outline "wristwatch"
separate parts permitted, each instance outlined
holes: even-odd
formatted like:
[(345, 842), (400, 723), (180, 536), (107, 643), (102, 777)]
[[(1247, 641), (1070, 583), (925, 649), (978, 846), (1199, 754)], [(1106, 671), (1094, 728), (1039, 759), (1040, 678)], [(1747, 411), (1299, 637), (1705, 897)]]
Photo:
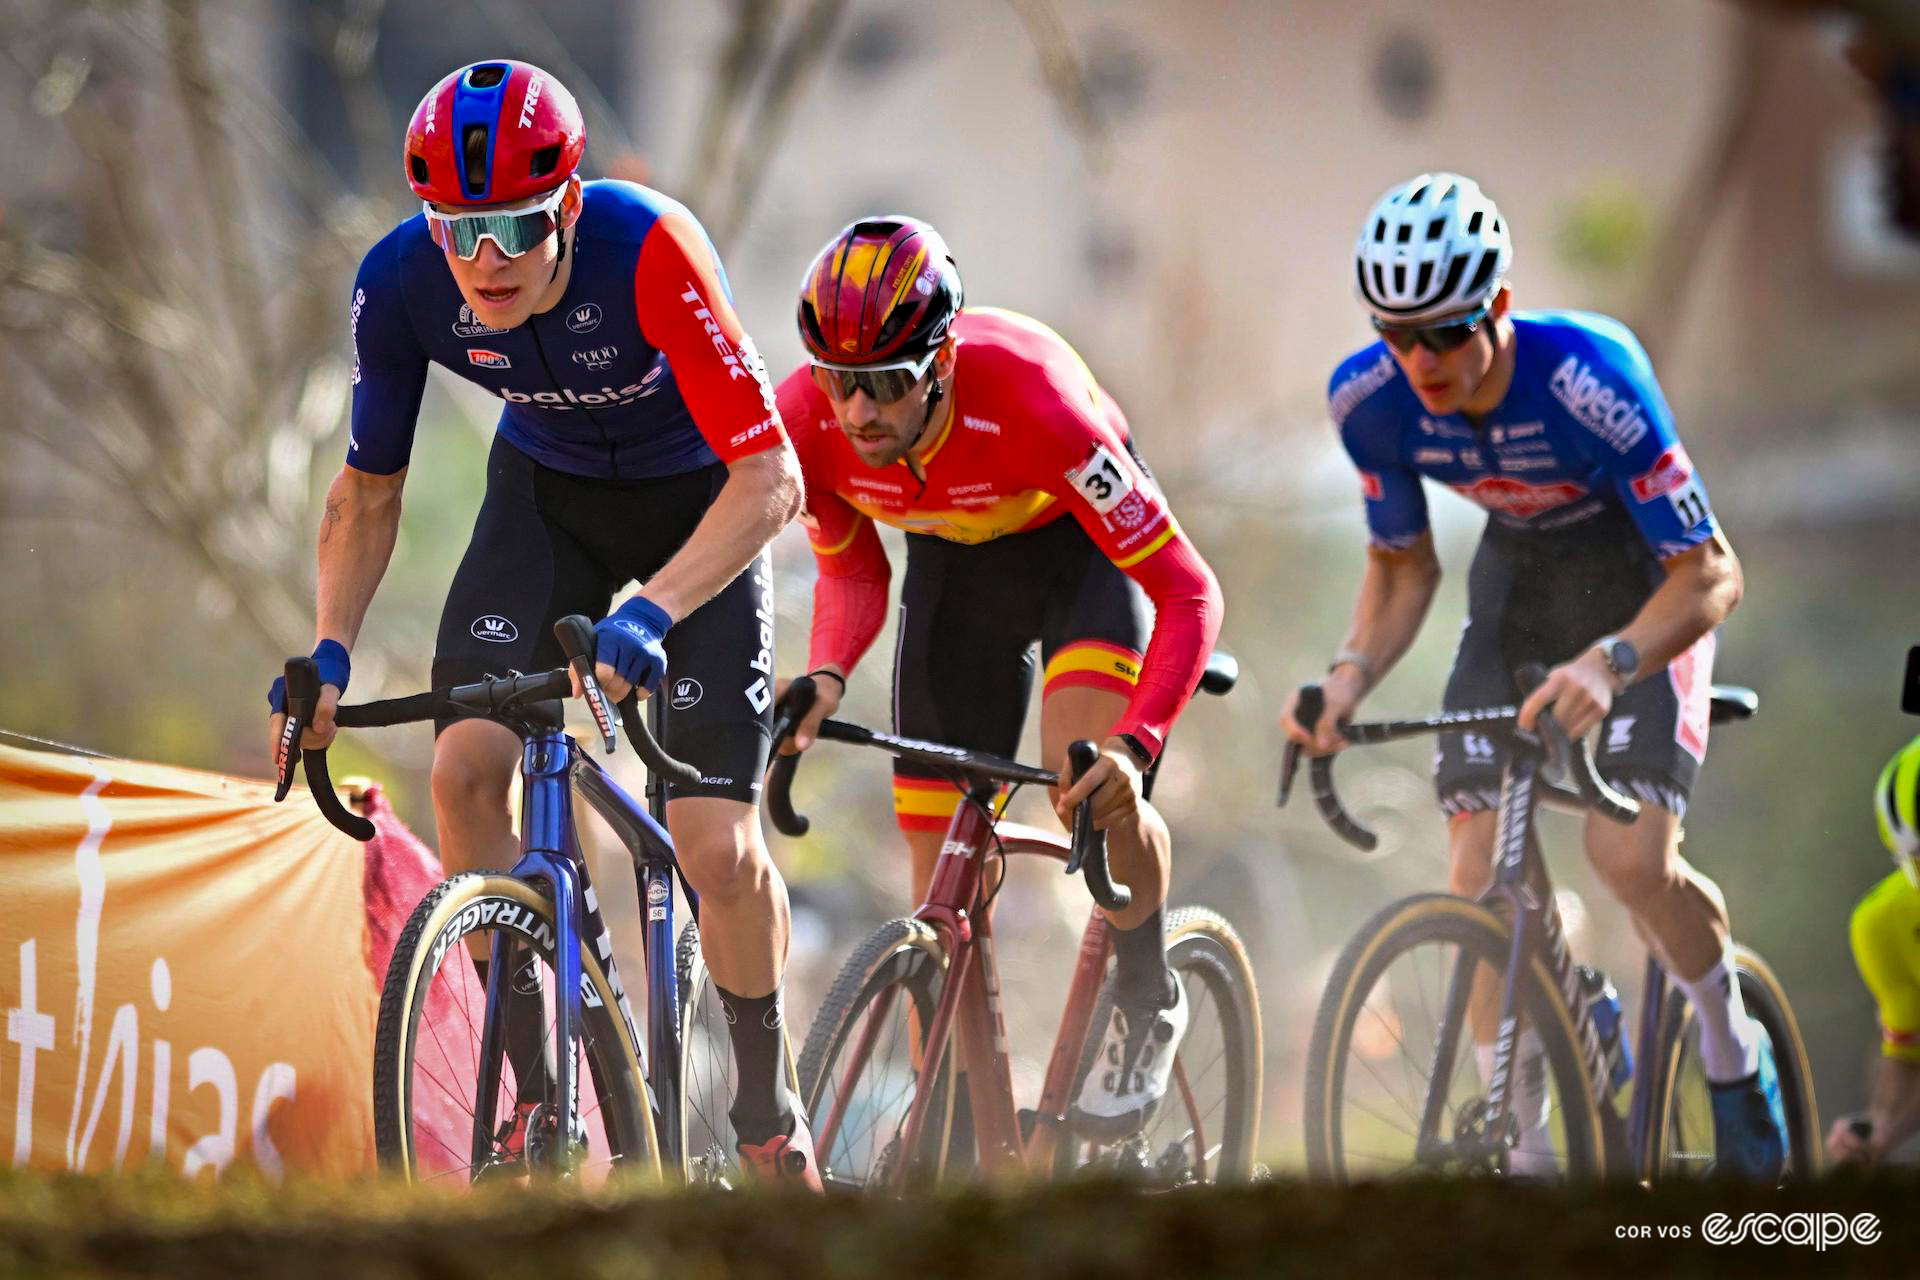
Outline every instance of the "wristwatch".
[(1597, 641), (1593, 647), (1599, 650), (1610, 672), (1621, 689), (1632, 682), (1640, 665), (1639, 653), (1634, 645), (1616, 634), (1604, 637)]
[(1125, 744), (1136, 759), (1142, 769), (1150, 767), (1154, 761), (1154, 755), (1139, 738), (1131, 733), (1121, 733), (1116, 736)]

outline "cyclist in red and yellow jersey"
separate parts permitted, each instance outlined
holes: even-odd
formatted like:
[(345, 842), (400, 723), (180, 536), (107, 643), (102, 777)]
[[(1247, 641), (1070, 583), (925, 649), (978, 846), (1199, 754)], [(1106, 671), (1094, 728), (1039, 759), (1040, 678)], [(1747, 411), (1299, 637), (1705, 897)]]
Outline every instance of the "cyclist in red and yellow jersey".
[[(962, 308), (961, 278), (942, 238), (923, 221), (898, 216), (866, 218), (844, 229), (817, 256), (802, 287), (798, 325), (811, 359), (780, 383), (776, 400), (802, 462), (808, 530), (818, 565), (809, 665), (822, 694), (787, 750), (806, 749), (885, 619), (891, 570), (875, 521), (908, 533), (894, 673), (896, 731), (1006, 756), (1015, 752), (1030, 696), (1036, 641), (1044, 668), (1041, 727), (1047, 759), (1062, 759), (1074, 739), (1101, 741), (1101, 758), (1078, 783), (1054, 791), (1060, 814), (1091, 796), (1116, 879), (1132, 889), (1133, 904), (1113, 916), (1118, 1001), (1100, 1055), (1115, 1070), (1090, 1072), (1075, 1119), (1089, 1130), (1123, 1133), (1143, 1120), (1164, 1091), (1189, 1006), (1165, 959), (1163, 930), (1170, 847), (1167, 826), (1141, 795), (1141, 781), (1202, 674), (1223, 613), (1219, 587), (1134, 451), (1126, 418), (1069, 345), (1045, 325), (1007, 311)], [(912, 854), (915, 897), (923, 896), (960, 791), (922, 766), (895, 764), (895, 808)]]

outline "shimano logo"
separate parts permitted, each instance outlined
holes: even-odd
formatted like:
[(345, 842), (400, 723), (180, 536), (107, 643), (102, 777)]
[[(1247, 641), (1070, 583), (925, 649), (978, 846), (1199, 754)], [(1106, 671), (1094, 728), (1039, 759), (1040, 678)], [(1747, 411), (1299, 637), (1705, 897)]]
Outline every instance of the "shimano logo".
[(1330, 397), (1329, 408), (1336, 425), (1343, 425), (1352, 410), (1369, 397), (1394, 376), (1396, 366), (1390, 354), (1383, 354), (1373, 366), (1357, 372), (1340, 385)]
[(864, 476), (855, 475), (848, 478), (848, 482), (852, 487), (868, 489), (891, 494), (900, 494), (903, 490), (899, 484), (869, 478)]
[(530, 127), (544, 84), (544, 77), (536, 73), (530, 78), (517, 124), (522, 130)]
[(498, 615), (483, 615), (472, 623), (470, 630), (472, 635), (481, 640), (497, 643), (510, 643), (518, 639), (517, 629), (511, 621)]
[(1626, 453), (1646, 435), (1649, 425), (1637, 401), (1619, 393), (1599, 379), (1587, 364), (1570, 355), (1555, 371), (1549, 382), (1549, 390), (1573, 417), (1609, 443), (1619, 452)]

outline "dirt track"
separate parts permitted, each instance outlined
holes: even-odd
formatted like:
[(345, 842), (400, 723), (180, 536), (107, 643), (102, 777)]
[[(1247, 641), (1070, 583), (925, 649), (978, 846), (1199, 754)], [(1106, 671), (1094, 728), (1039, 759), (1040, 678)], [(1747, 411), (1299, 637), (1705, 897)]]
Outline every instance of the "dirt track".
[[(648, 1277), (966, 1277), (989, 1280), (1029, 1274), (1055, 1280), (1204, 1276), (1587, 1276), (1797, 1274), (1914, 1276), (1920, 1272), (1920, 1180), (1822, 1184), (1777, 1194), (1681, 1187), (1655, 1197), (1632, 1187), (1579, 1194), (1491, 1184), (1431, 1185), (1332, 1193), (1284, 1183), (1237, 1191), (1150, 1198), (1095, 1184), (1001, 1196), (972, 1193), (900, 1202), (792, 1199), (740, 1194), (641, 1194), (598, 1201), (511, 1189), (463, 1200), (418, 1196), (382, 1183), (348, 1187), (184, 1186), (174, 1181), (0, 1178), (0, 1275), (380, 1277), (478, 1275)], [(1703, 1225), (1717, 1211), (1737, 1224), (1744, 1213), (1878, 1215), (1875, 1243), (1714, 1245), (1702, 1239)], [(1660, 1226), (1689, 1229), (1689, 1239), (1660, 1239)], [(1618, 1229), (1644, 1227), (1652, 1238), (1621, 1239)]]

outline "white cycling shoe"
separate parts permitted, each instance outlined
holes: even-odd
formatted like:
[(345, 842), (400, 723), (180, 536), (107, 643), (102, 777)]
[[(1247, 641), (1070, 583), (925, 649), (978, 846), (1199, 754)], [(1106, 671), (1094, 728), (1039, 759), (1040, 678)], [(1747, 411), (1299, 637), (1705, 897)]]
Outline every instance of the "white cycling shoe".
[(1076, 1133), (1087, 1138), (1108, 1140), (1127, 1137), (1143, 1127), (1168, 1089), (1174, 1062), (1189, 1021), (1191, 1007), (1177, 975), (1174, 979), (1177, 1000), (1172, 1007), (1155, 1012), (1150, 1022), (1115, 1003), (1101, 1044), (1069, 1117)]

